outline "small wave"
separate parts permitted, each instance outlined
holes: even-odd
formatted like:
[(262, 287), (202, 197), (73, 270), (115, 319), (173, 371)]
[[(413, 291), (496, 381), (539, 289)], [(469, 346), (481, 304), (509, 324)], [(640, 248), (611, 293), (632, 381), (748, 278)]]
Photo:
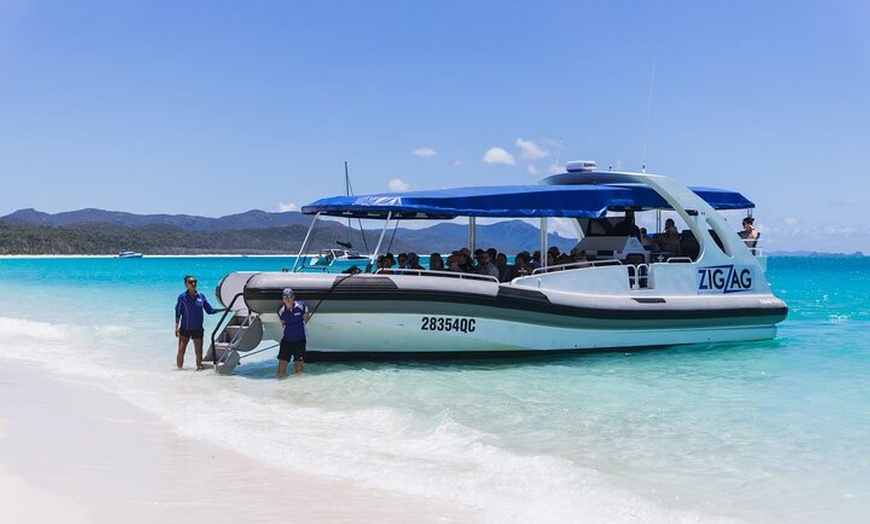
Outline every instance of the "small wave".
[[(524, 454), (508, 448), (497, 436), (466, 426), (454, 419), (448, 406), (434, 414), (416, 410), (413, 405), (402, 407), (337, 407), (333, 401), (319, 397), (329, 380), (353, 380), (370, 372), (359, 370), (325, 376), (307, 375), (286, 381), (252, 380), (247, 377), (218, 378), (208, 373), (172, 373), (172, 346), (145, 355), (160, 360), (141, 365), (105, 357), (112, 350), (134, 351), (137, 343), (128, 327), (113, 325), (78, 326), (0, 317), (0, 335), (16, 343), (17, 358), (42, 362), (57, 373), (88, 377), (98, 385), (169, 422), (179, 435), (213, 443), (263, 463), (315, 475), (343, 478), (368, 487), (453, 502), (481, 509), (487, 521), (500, 523), (625, 522), (725, 522), (712, 516), (670, 509), (620, 487), (607, 476), (595, 470), (579, 466), (566, 459), (544, 454)], [(389, 377), (364, 377), (368, 381)]]
[(61, 325), (15, 318), (0, 317), (0, 337), (4, 340), (8, 340), (18, 338), (27, 338), (36, 340), (53, 341), (63, 340), (67, 335), (65, 328)]
[[(287, 381), (256, 381), (257, 393), (250, 393), (250, 380), (237, 377), (215, 382), (213, 377), (181, 373), (159, 378), (143, 372), (127, 374), (128, 387), (123, 396), (138, 405), (154, 412), (172, 424), (181, 436), (207, 441), (248, 456), (260, 462), (315, 475), (344, 478), (364, 486), (459, 503), (482, 509), (489, 522), (507, 523), (516, 522), (560, 523), (565, 522), (717, 522), (716, 518), (669, 509), (611, 484), (603, 474), (553, 456), (519, 454), (499, 445), (497, 437), (457, 423), (446, 409), (436, 419), (408, 410), (380, 407), (335, 410), (307, 405), (288, 395)], [(316, 380), (320, 377), (303, 377), (299, 382)]]

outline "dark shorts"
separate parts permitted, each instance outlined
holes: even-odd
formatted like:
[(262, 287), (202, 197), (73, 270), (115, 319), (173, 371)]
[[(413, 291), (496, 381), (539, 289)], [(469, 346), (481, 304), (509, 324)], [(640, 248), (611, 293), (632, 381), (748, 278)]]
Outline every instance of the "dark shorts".
[(179, 336), (181, 337), (193, 339), (203, 339), (204, 335), (204, 329), (193, 330), (179, 329)]
[(280, 342), (280, 347), (278, 355), (278, 360), (290, 361), (291, 355), (295, 361), (304, 361), (304, 357), (306, 349), (306, 339), (294, 340), (282, 340)]

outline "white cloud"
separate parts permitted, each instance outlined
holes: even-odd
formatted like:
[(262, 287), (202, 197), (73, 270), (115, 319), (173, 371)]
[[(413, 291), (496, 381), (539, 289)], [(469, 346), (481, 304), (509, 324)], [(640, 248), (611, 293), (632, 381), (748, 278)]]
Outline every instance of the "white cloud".
[(427, 147), (421, 147), (414, 150), (413, 154), (420, 157), (429, 157), (436, 156), (436, 152), (433, 148)]
[(454, 161), (453, 165), (454, 167), (458, 167), (464, 164), (464, 162), (462, 159), (458, 159)]
[(490, 164), (499, 164), (514, 165), (515, 161), (514, 157), (504, 149), (500, 147), (492, 147), (486, 151), (483, 157), (483, 162)]
[(388, 188), (392, 191), (400, 192), (402, 191), (406, 191), (410, 188), (409, 184), (398, 178), (392, 178), (388, 183)]
[(796, 218), (792, 217), (787, 217), (784, 219), (784, 223), (788, 225), (796, 225), (798, 224), (798, 220)]
[(514, 144), (520, 149), (520, 158), (529, 159), (533, 160), (547, 157), (550, 153), (544, 148), (530, 140), (525, 140), (519, 137)]
[(293, 203), (280, 203), (278, 207), (280, 212), (300, 211), (299, 210), (299, 206)]
[(534, 165), (530, 164), (528, 165), (527, 166), (527, 172), (531, 175), (538, 175), (539, 171)]

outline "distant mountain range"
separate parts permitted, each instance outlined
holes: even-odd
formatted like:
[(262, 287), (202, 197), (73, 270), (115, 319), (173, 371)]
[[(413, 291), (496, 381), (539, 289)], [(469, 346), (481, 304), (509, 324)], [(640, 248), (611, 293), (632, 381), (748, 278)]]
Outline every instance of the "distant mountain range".
[(246, 229), (261, 229), (299, 225), (308, 226), (312, 220), (310, 216), (295, 212), (286, 212), (276, 213), (257, 210), (216, 218), (188, 215), (149, 214), (145, 215), (89, 208), (81, 210), (51, 214), (30, 208), (19, 210), (0, 218), (0, 222), (42, 226), (63, 226), (87, 223), (104, 223), (127, 227), (137, 228), (152, 225), (174, 226), (187, 231), (222, 231)]
[[(142, 215), (124, 212), (89, 209), (51, 214), (31, 209), (22, 209), (0, 218), (0, 254), (113, 254), (123, 249), (131, 249), (148, 254), (265, 253), (290, 253), (298, 251), (313, 217), (296, 212), (269, 212), (257, 210), (216, 218), (188, 215), (150, 214)], [(390, 230), (386, 237), (391, 252), (416, 251), (421, 254), (436, 252), (447, 253), (468, 244), (468, 233), (465, 224), (440, 223), (427, 228), (419, 229), (399, 228), (394, 235)], [(540, 244), (539, 229), (519, 219), (477, 226), (477, 246), (486, 248), (493, 247), (512, 256), (523, 249), (536, 250)], [(333, 220), (325, 220), (317, 229), (315, 237), (307, 251), (311, 252), (328, 247), (337, 247), (336, 241), (350, 241), (361, 251), (374, 248), (381, 230), (366, 229), (364, 242), (359, 231), (348, 231), (345, 225)], [(576, 241), (551, 233), (547, 241), (563, 250), (570, 249)]]

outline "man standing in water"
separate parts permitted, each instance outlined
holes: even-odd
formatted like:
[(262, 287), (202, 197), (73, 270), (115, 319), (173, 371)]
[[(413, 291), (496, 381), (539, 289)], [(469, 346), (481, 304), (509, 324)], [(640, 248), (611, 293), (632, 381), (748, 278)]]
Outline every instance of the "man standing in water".
[(287, 366), (292, 355), (294, 365), (294, 373), (302, 373), (304, 366), (304, 356), (306, 349), (306, 338), (305, 325), (310, 318), (310, 313), (306, 303), (296, 300), (292, 289), (286, 287), (282, 293), (282, 307), (277, 311), (283, 327), (283, 334), (278, 355), (278, 363), (277, 374), (279, 378), (285, 376)]
[(178, 339), (177, 368), (182, 370), (187, 344), (193, 338), (196, 360), (196, 370), (204, 369), (202, 363), (202, 349), (204, 332), (203, 323), (204, 316), (203, 311), (212, 314), (222, 311), (214, 308), (210, 305), (203, 294), (197, 291), (197, 280), (194, 276), (188, 275), (183, 278), (187, 290), (179, 295), (175, 309), (175, 335)]

